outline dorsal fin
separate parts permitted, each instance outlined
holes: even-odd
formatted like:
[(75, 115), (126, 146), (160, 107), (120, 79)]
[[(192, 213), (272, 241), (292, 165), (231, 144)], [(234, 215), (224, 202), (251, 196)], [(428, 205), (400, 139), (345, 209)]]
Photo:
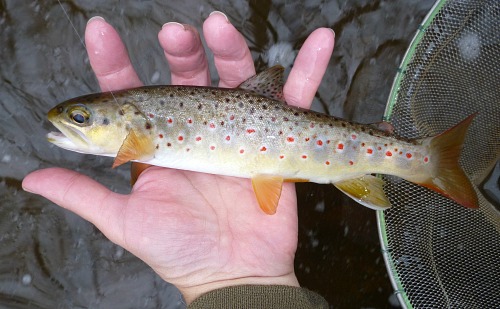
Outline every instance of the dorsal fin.
[(268, 98), (284, 102), (283, 89), (284, 81), (283, 83), (284, 68), (280, 65), (276, 65), (263, 71), (258, 74), (251, 77), (239, 85), (238, 89), (239, 88), (251, 91), (259, 94)]

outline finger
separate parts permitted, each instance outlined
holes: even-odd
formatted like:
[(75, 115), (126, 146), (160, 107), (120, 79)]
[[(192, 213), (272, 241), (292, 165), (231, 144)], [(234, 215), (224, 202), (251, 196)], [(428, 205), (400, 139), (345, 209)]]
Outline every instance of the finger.
[(194, 28), (188, 25), (183, 25), (175, 22), (172, 22), (164, 24), (158, 35), (159, 41), (163, 49), (171, 71), (172, 84), (177, 85), (192, 85), (205, 86), (210, 85), (210, 76), (208, 68), (208, 63), (202, 43), (198, 33)]
[(65, 208), (73, 212), (92, 223), (114, 242), (120, 242), (121, 230), (120, 209), (126, 205), (126, 197), (118, 194), (114, 193), (100, 184), (86, 176), (72, 171), (60, 168), (50, 168), (32, 172), (23, 179), (22, 187), (26, 191), (40, 195)]
[(114, 28), (105, 21), (102, 17), (97, 16), (89, 19), (85, 33), (85, 40), (90, 62), (102, 90), (105, 91), (110, 91), (141, 86), (142, 84), (131, 63), (126, 49), (118, 34)]
[(298, 106), (304, 108), (309, 108), (316, 92), (320, 84), (329, 62), (334, 47), (335, 35), (331, 29), (325, 28), (320, 28), (311, 33), (304, 43), (298, 54), (284, 87), (284, 94), (286, 102), (290, 105)]
[(208, 46), (212, 51), (214, 55), (214, 62), (220, 78), (219, 87), (236, 87), (244, 81), (255, 74), (255, 70), (253, 60), (249, 49), (243, 37), (229, 21), (223, 13), (214, 11), (203, 24), (203, 32)]

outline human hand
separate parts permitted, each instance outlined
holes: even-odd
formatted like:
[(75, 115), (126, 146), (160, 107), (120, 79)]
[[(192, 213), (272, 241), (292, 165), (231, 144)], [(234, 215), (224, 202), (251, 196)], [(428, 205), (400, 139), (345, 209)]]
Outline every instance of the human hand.
[[(188, 304), (202, 293), (221, 287), (242, 284), (276, 284), (298, 286), (293, 264), (297, 243), (297, 215), (295, 189), (292, 183), (284, 184), (277, 212), (274, 216), (265, 215), (259, 208), (249, 180), (151, 166), (140, 175), (130, 194), (122, 195), (113, 192), (86, 176), (59, 167), (36, 171), (26, 176), (23, 182), (24, 189), (42, 196), (90, 221), (108, 238), (140, 258), (153, 268), (162, 278), (178, 287)], [(85, 38), (91, 64), (103, 91), (107, 91), (142, 86), (131, 64), (124, 46), (115, 30), (103, 20), (97, 18), (88, 22)], [(221, 13), (210, 15), (203, 27), (206, 42), (213, 53), (221, 87), (235, 87), (255, 73), (252, 59), (244, 39)], [(159, 32), (159, 40), (171, 69), (173, 84), (210, 85), (206, 56), (198, 34), (192, 26), (169, 23)], [(333, 49), (334, 35), (329, 29), (318, 29), (309, 36), (298, 55), (284, 89), (285, 98), (289, 104), (308, 108), (319, 85)]]

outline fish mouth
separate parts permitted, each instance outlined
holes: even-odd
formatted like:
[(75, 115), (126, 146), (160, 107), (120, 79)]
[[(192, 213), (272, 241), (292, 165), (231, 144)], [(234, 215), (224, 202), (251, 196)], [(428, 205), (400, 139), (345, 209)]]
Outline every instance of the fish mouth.
[(85, 135), (81, 132), (71, 127), (66, 126), (53, 122), (54, 126), (61, 131), (59, 132), (51, 132), (47, 134), (47, 140), (52, 143), (59, 147), (69, 150), (82, 153), (90, 153), (91, 149), (91, 144)]

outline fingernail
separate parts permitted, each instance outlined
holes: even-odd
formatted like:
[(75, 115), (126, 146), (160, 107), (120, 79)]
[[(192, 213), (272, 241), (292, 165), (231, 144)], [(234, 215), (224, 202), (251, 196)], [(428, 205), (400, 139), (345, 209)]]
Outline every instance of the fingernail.
[(103, 17), (99, 16), (93, 16), (95, 17), (90, 18), (87, 23), (87, 25), (91, 23), (91, 22), (96, 20), (105, 21), (105, 19)]
[(229, 20), (227, 16), (223, 13), (219, 11), (215, 11), (211, 12), (209, 16), (211, 16), (215, 14), (217, 14), (222, 16), (227, 20), (225, 21), (229, 22)]
[(22, 189), (26, 192), (30, 193), (34, 193), (34, 192), (27, 188), (23, 186), (22, 185)]
[(335, 31), (333, 29), (329, 28), (327, 29), (331, 30), (332, 34), (333, 32), (334, 38), (336, 36)]
[(175, 25), (179, 26), (183, 28), (183, 30), (186, 30), (186, 28), (183, 24), (176, 22), (168, 22), (164, 24), (163, 23), (162, 29), (169, 25)]

